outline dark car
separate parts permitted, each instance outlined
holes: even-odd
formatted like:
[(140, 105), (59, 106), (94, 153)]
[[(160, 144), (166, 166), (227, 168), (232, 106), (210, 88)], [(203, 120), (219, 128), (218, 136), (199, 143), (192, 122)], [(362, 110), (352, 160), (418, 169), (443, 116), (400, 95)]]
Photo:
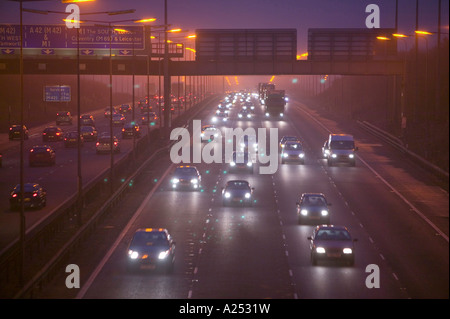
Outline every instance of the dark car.
[(130, 112), (131, 112), (132, 109), (130, 105), (128, 104), (122, 104), (119, 108), (119, 113), (124, 114)]
[(173, 189), (188, 189), (199, 190), (201, 186), (201, 174), (195, 166), (185, 165), (179, 165), (175, 170), (172, 175), (171, 182)]
[(56, 161), (56, 153), (54, 149), (50, 146), (48, 145), (39, 145), (41, 146), (36, 145), (31, 148), (29, 152), (29, 163), (30, 167), (36, 166), (39, 165), (55, 165)]
[(96, 141), (98, 136), (98, 132), (95, 127), (91, 126), (82, 126), (80, 129), (81, 134), (85, 142), (86, 141)]
[(80, 126), (91, 126), (95, 127), (95, 122), (94, 117), (90, 114), (84, 114), (80, 116)]
[[(110, 133), (102, 133), (102, 134), (98, 139), (96, 145), (96, 152), (97, 154), (104, 153), (110, 153), (111, 151), (111, 138), (109, 134)], [(113, 136), (113, 152), (116, 153), (120, 153), (120, 143), (116, 136)]]
[(348, 265), (353, 266), (355, 260), (354, 243), (358, 239), (353, 239), (346, 227), (342, 226), (328, 225), (320, 225), (315, 228), (312, 236), (308, 237), (310, 241), (311, 257), (311, 261), (314, 266), (320, 260), (345, 261)]
[(77, 147), (78, 145), (78, 137), (80, 140), (81, 146), (85, 145), (84, 144), (84, 138), (82, 134), (78, 135), (78, 132), (76, 131), (69, 131), (71, 132), (66, 132), (64, 135), (64, 146), (67, 147)]
[[(24, 208), (42, 208), (46, 206), (46, 196), (47, 194), (45, 189), (40, 185), (36, 183), (25, 183), (24, 186)], [(15, 210), (20, 209), (21, 201), (21, 193), (20, 184), (17, 184), (10, 194), (10, 209)]]
[(21, 125), (11, 125), (9, 129), (9, 138), (10, 140), (17, 139), (21, 139), (22, 133), (24, 134), (24, 140), (27, 140), (29, 137), (29, 133), (27, 128), (24, 124), (21, 130)]
[(154, 125), (158, 119), (158, 117), (156, 113), (154, 112), (148, 112), (148, 115), (147, 113), (143, 113), (141, 117), (141, 121), (142, 125), (148, 125), (146, 124)]
[(244, 120), (251, 120), (253, 116), (253, 115), (249, 110), (245, 109), (241, 109), (238, 113), (238, 118)]
[(134, 123), (126, 123), (122, 129), (122, 137), (123, 139), (137, 137), (135, 138), (139, 138), (141, 135), (140, 128), (138, 124)]
[(128, 270), (147, 269), (165, 268), (166, 270), (172, 272), (175, 260), (175, 243), (167, 230), (162, 228), (146, 228), (144, 229), (138, 229), (135, 233), (128, 247), (127, 253), (128, 265)]
[(283, 136), (281, 139), (279, 144), (281, 148), (284, 148), (287, 141), (295, 141), (300, 142), (300, 139), (298, 137), (294, 136)]
[(238, 152), (234, 151), (232, 155), (231, 162), (230, 160), (229, 167), (230, 171), (242, 171), (240, 170), (248, 171), (252, 173), (253, 173), (253, 164), (251, 156), (248, 152)]
[(54, 127), (53, 126), (45, 128), (42, 134), (42, 138), (43, 142), (54, 141), (59, 141), (63, 140), (63, 136), (64, 134), (62, 130), (58, 127)]
[(120, 126), (124, 125), (125, 121), (125, 117), (122, 114), (116, 113), (112, 115), (112, 122), (113, 126)]
[(305, 153), (303, 147), (301, 143), (297, 141), (287, 141), (282, 149), (281, 156), (281, 163), (283, 164), (287, 161), (293, 162), (297, 162), (303, 164), (305, 163)]
[(302, 224), (308, 221), (323, 224), (330, 224), (330, 214), (329, 207), (332, 203), (328, 203), (323, 193), (303, 193), (301, 196), (300, 201), (296, 203), (297, 209), (298, 223)]
[(59, 124), (65, 123), (71, 125), (72, 125), (72, 117), (71, 112), (67, 111), (58, 111), (56, 115), (56, 125), (61, 125)]
[(222, 198), (224, 206), (235, 204), (251, 206), (253, 205), (253, 194), (254, 188), (251, 187), (248, 181), (242, 180), (232, 180), (228, 181), (222, 191)]

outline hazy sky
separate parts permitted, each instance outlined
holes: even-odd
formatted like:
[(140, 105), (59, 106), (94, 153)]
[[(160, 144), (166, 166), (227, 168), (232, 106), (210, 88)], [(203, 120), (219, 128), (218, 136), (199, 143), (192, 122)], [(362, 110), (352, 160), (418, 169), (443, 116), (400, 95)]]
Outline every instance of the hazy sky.
[[(381, 28), (390, 28), (395, 26), (395, 0), (233, 0), (167, 0), (168, 12), (168, 23), (177, 27), (194, 32), (198, 28), (228, 29), (277, 28), (293, 28), (297, 30), (298, 39), (297, 48), (299, 53), (307, 51), (307, 32), (309, 28), (365, 28), (365, 21), (368, 14), (365, 10), (367, 5), (376, 4), (380, 7)], [(89, 16), (93, 18), (108, 21), (123, 19), (135, 19), (155, 16), (158, 20), (153, 24), (164, 24), (164, 0), (97, 0), (92, 3), (83, 3), (79, 4), (82, 13), (134, 9), (136, 13), (111, 17), (105, 15)], [(420, 0), (419, 5), (419, 28), (437, 32), (438, 0)], [(399, 0), (398, 22), (400, 32), (408, 34), (414, 33), (415, 25), (416, 0)], [(19, 24), (19, 3), (8, 0), (0, 0), (0, 23)], [(23, 13), (23, 24), (61, 24), (64, 16), (55, 14), (45, 15)], [(63, 12), (67, 4), (61, 4), (61, 0), (29, 1), (24, 1), (24, 8), (59, 11)], [(442, 32), (448, 33), (448, 24), (449, 0), (442, 0)], [(430, 46), (435, 42), (430, 41)]]

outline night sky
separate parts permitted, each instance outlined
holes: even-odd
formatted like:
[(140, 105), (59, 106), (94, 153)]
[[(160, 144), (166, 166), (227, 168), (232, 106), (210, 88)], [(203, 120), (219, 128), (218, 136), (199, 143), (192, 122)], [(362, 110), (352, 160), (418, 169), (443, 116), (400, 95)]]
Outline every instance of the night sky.
[[(300, 54), (307, 51), (307, 32), (309, 28), (366, 28), (365, 21), (368, 14), (364, 11), (368, 4), (376, 4), (380, 7), (381, 28), (393, 28), (395, 24), (395, 0), (292, 0), (168, 0), (168, 23), (175, 27), (194, 32), (198, 28), (228, 29), (235, 28), (241, 29), (264, 28), (268, 29), (277, 28), (293, 28), (297, 30), (297, 52)], [(96, 2), (79, 4), (81, 13), (133, 9), (136, 13), (112, 17), (98, 15), (94, 18), (104, 20), (135, 19), (153, 17), (158, 18), (153, 24), (164, 24), (164, 0), (96, 0)], [(438, 26), (438, 0), (420, 0), (419, 5), (419, 28), (436, 33)], [(399, 0), (398, 22), (399, 26), (399, 32), (406, 34), (413, 34), (415, 27), (416, 0)], [(13, 1), (5, 0), (0, 0), (0, 23), (19, 24), (19, 4)], [(54, 14), (44, 15), (24, 13), (23, 24), (62, 24), (61, 19), (65, 16)], [(45, 10), (64, 11), (67, 5), (58, 0), (49, 0), (34, 2), (24, 1), (24, 8)], [(448, 37), (449, 13), (449, 0), (442, 0), (442, 14), (441, 31), (445, 33), (443, 37)], [(428, 44), (433, 47), (436, 40), (430, 39)]]

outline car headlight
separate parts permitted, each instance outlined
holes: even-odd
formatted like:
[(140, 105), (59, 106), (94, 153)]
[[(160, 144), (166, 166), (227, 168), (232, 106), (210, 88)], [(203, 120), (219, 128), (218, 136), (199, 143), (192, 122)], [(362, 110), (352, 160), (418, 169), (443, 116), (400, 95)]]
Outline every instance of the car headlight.
[(231, 163), (230, 161), (230, 166), (235, 166), (236, 164), (233, 160)]
[(225, 192), (224, 196), (226, 197), (224, 198), (230, 198), (231, 196), (232, 195), (228, 192)]
[(344, 248), (343, 251), (344, 254), (352, 254), (352, 249), (350, 248)]
[(251, 115), (249, 114), (248, 113), (247, 118), (251, 118)]
[(249, 199), (251, 196), (251, 194), (250, 193), (246, 193), (245, 196), (245, 198)]
[(265, 116), (268, 117), (269, 117), (269, 113), (265, 113)]
[(158, 259), (162, 260), (166, 258), (169, 254), (169, 250), (165, 250), (167, 251), (160, 252), (158, 256)]
[(129, 250), (128, 253), (130, 259), (134, 259), (133, 260), (138, 258), (139, 256), (138, 252), (137, 251)]
[(328, 215), (328, 211), (326, 210), (322, 210), (321, 213), (322, 216), (327, 216)]
[(242, 118), (242, 114), (238, 114), (238, 117), (241, 118)]
[(336, 158), (338, 156), (336, 154), (332, 154), (331, 156), (332, 158)]
[(252, 162), (250, 160), (248, 163), (247, 161), (247, 166), (250, 167), (252, 166)]
[(316, 249), (316, 253), (320, 253), (319, 254), (325, 253), (325, 248), (321, 247), (317, 247)]
[(300, 153), (299, 156), (300, 158), (304, 158), (305, 154), (304, 153)]
[(280, 113), (280, 117), (283, 117), (285, 115), (282, 113)]
[(245, 143), (241, 143), (241, 145), (240, 143), (241, 147), (245, 147)]
[(287, 153), (283, 153), (283, 157), (286, 158), (288, 157), (288, 154)]
[(353, 159), (354, 158), (354, 154), (349, 154), (349, 158)]
[(179, 183), (179, 179), (177, 178), (173, 178), (172, 181), (173, 184), (175, 184)]
[(217, 117), (213, 117), (212, 120), (214, 122), (218, 121), (217, 120)]
[(191, 178), (191, 183), (196, 184), (198, 183), (198, 179), (194, 179), (196, 178), (192, 179)]
[(302, 209), (300, 213), (302, 214), (300, 215), (307, 216), (308, 212), (306, 209)]

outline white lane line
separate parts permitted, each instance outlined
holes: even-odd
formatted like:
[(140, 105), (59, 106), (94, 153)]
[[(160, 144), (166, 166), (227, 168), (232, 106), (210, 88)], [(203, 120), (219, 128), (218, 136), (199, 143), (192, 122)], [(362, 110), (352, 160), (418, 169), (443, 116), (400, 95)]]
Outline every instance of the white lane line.
[(123, 239), (124, 237), (143, 210), (146, 205), (167, 175), (168, 175), (172, 168), (173, 164), (172, 163), (157, 182), (153, 188), (146, 197), (141, 204), (120, 234), (114, 243), (92, 273), (91, 275), (80, 290), (75, 298), (75, 299), (79, 299), (83, 298), (89, 288), (113, 253), (117, 248)]

